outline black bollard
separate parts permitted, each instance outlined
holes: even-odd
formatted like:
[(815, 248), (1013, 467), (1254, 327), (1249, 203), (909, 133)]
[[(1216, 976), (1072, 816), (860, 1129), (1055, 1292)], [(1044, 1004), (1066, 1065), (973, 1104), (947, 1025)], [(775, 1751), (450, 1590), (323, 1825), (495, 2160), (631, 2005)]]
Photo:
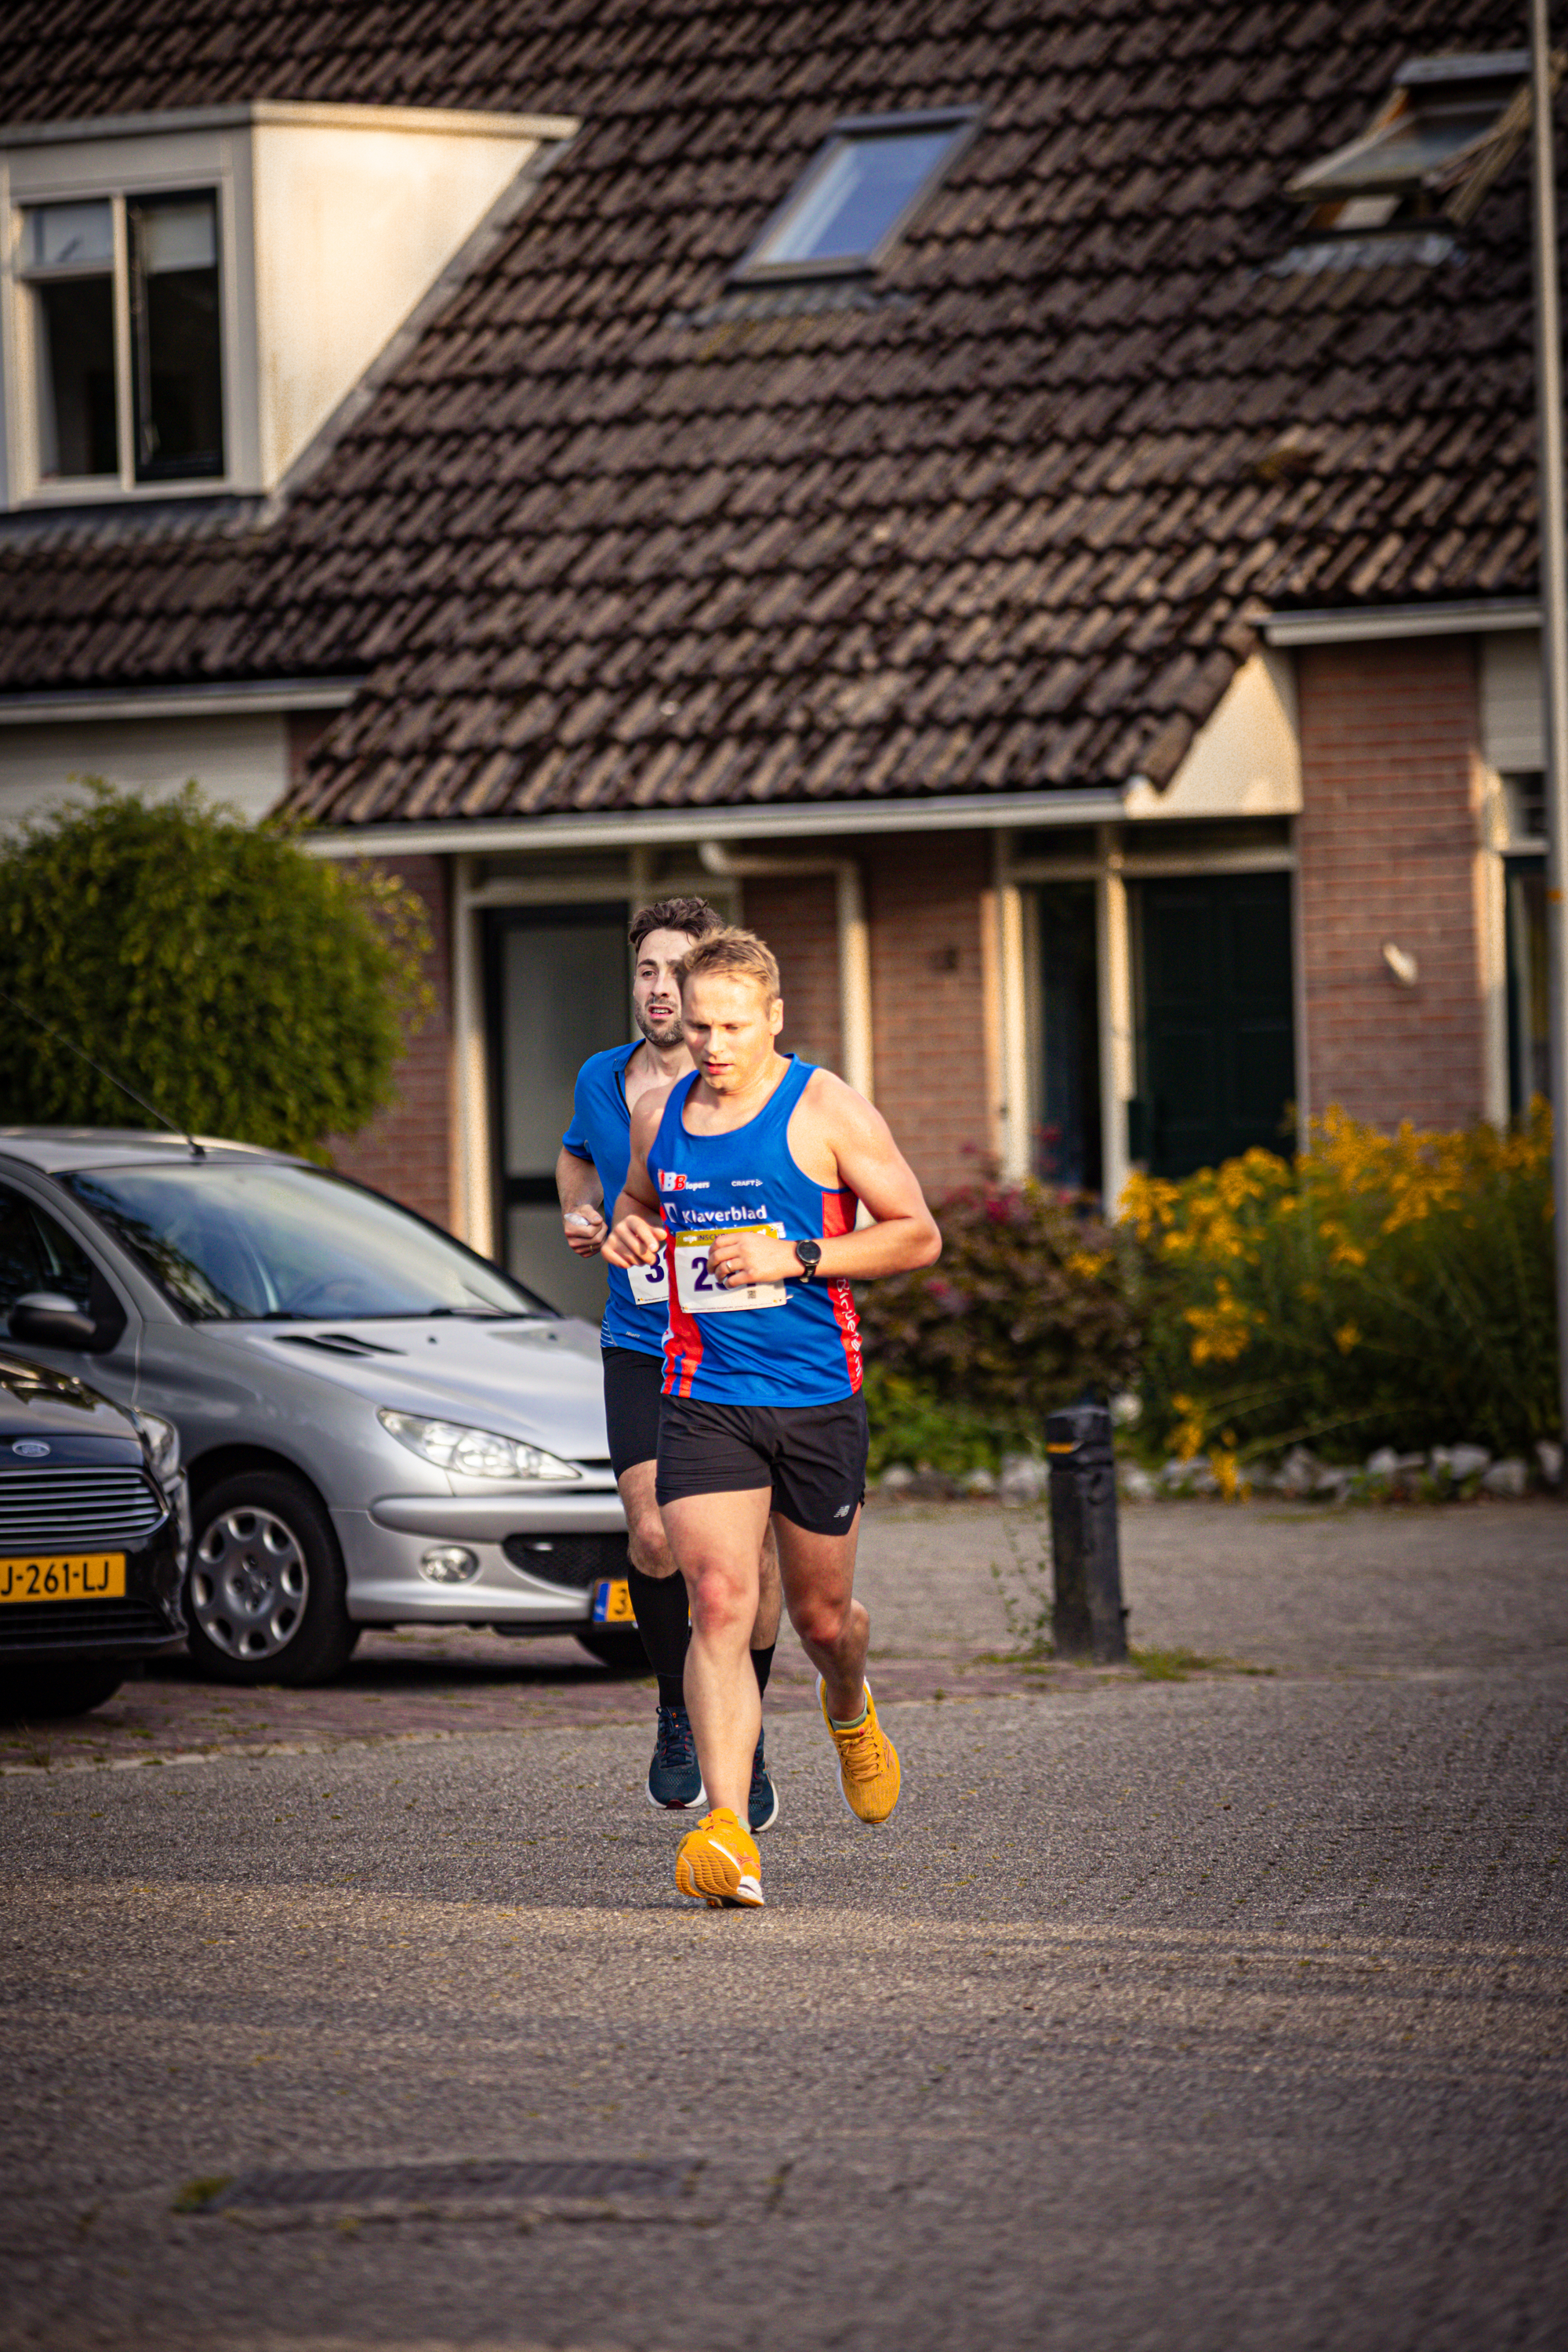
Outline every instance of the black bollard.
[(1128, 1655), (1120, 1570), (1116, 1485), (1110, 1417), (1104, 1406), (1080, 1403), (1048, 1416), (1046, 1432), (1054, 1569), (1052, 1629), (1057, 1655), (1066, 1658), (1091, 1657), (1097, 1664), (1122, 1663)]

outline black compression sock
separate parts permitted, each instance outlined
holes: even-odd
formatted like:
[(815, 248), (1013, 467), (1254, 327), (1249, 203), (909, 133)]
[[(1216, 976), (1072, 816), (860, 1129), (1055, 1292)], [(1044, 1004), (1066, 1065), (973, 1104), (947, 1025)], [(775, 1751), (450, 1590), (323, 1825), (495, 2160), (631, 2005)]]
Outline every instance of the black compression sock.
[(755, 1674), (760, 1696), (765, 1695), (777, 1642), (763, 1648), (753, 1647), (750, 1653), (752, 1662)]
[(661, 1708), (683, 1708), (685, 1704), (683, 1682), (681, 1677), (660, 1675), (658, 1678), (658, 1704)]
[(651, 1578), (628, 1562), (628, 1580), (634, 1611), (648, 1662), (655, 1674), (680, 1687), (689, 1637), (688, 1595), (684, 1579), (678, 1573), (663, 1579)]

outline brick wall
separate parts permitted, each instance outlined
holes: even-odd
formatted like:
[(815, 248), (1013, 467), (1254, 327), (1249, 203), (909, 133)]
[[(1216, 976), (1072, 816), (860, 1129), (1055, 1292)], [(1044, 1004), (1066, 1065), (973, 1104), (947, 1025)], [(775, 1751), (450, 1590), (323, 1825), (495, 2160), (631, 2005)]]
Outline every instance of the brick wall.
[[(860, 856), (870, 934), (876, 1098), (927, 1190), (934, 1195), (974, 1177), (987, 1150), (984, 997), (981, 942), (981, 903), (990, 877), (990, 835), (912, 835), (843, 845), (844, 854)], [(744, 919), (770, 944), (780, 961), (785, 1012), (781, 1045), (834, 1069), (841, 1064), (835, 879), (814, 876), (745, 880)]]
[(991, 845), (988, 834), (910, 835), (869, 845), (864, 856), (870, 927), (876, 1099), (928, 1193), (935, 1196), (978, 1175), (988, 1148), (984, 995), (981, 940), (982, 894), (989, 885)]
[(771, 947), (780, 964), (785, 1022), (780, 1039), (781, 1050), (797, 1052), (806, 1060), (839, 1071), (841, 1050), (835, 881), (832, 876), (749, 879), (743, 886), (743, 919)]
[(451, 1226), (452, 1115), (450, 971), (447, 860), (432, 856), (380, 859), (382, 869), (400, 877), (425, 904), (434, 943), (426, 971), (437, 995), (437, 1007), (411, 1043), (395, 1073), (398, 1101), (356, 1136), (328, 1139), (334, 1161), (343, 1172), (376, 1188), (444, 1226)]
[[(1407, 1118), (1419, 1126), (1455, 1127), (1480, 1116), (1484, 1104), (1483, 1015), (1475, 898), (1478, 676), (1473, 639), (1439, 638), (1309, 649), (1299, 657), (1304, 810), (1298, 827), (1310, 1108), (1319, 1113), (1331, 1102), (1386, 1129)], [(1420, 977), (1414, 989), (1398, 985), (1382, 959), (1383, 942), (1391, 940), (1417, 959)]]

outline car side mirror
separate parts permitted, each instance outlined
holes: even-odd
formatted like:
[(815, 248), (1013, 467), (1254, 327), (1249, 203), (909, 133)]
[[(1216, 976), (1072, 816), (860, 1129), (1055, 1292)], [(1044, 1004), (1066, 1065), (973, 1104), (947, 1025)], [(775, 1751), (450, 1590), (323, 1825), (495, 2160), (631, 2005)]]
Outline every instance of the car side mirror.
[(64, 1349), (89, 1348), (99, 1334), (95, 1318), (62, 1295), (37, 1291), (19, 1297), (11, 1309), (7, 1328), (12, 1339), (25, 1344)]

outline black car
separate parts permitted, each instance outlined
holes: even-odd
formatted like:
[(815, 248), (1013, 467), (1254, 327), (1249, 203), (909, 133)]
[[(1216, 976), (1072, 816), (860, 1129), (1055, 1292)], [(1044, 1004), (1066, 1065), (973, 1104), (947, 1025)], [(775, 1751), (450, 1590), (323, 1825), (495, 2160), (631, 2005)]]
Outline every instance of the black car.
[(167, 1423), (124, 1411), (77, 1379), (6, 1354), (0, 1354), (0, 1714), (41, 1719), (77, 1714), (100, 1704), (121, 1685), (130, 1663), (176, 1647), (184, 1632), (179, 1596), (184, 1567), (176, 1437)]

